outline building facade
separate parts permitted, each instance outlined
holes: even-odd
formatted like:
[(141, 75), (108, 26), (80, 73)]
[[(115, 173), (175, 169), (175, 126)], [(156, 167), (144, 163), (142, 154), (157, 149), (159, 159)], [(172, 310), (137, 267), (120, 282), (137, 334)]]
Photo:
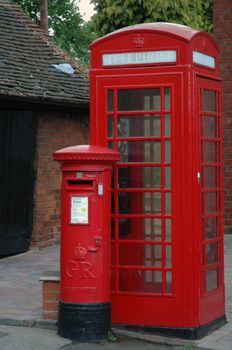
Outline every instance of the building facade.
[(213, 35), (220, 49), (220, 70), (223, 83), (223, 101), (224, 110), (223, 117), (223, 147), (224, 169), (224, 200), (225, 222), (224, 220), (225, 228), (225, 233), (232, 233), (232, 33), (231, 29), (232, 19), (232, 0), (213, 0)]
[(58, 149), (76, 144), (87, 143), (89, 139), (88, 134), (89, 103), (88, 80), (86, 74), (76, 62), (72, 61), (67, 54), (54, 45), (51, 39), (32, 22), (12, 0), (0, 0), (0, 30), (1, 34), (0, 49), (0, 72), (1, 76), (0, 87), (0, 153), (1, 165), (0, 178), (1, 182), (0, 191), (0, 256), (4, 256), (23, 252), (32, 246), (42, 247), (53, 244), (59, 241), (60, 229), (60, 176), (59, 165), (53, 162), (51, 154)]

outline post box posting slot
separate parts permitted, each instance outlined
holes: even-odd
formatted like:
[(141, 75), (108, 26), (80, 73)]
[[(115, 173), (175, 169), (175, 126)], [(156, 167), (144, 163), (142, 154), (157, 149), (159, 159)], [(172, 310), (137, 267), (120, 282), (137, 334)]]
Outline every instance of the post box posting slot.
[(67, 190), (80, 190), (84, 189), (93, 190), (94, 188), (94, 180), (92, 179), (80, 179), (72, 178), (67, 180)]

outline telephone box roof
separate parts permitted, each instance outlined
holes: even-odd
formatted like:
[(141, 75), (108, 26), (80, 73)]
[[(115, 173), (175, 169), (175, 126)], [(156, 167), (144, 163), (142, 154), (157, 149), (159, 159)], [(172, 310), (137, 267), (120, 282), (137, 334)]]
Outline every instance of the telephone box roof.
[(209, 34), (200, 30), (195, 29), (184, 25), (173, 23), (159, 22), (154, 23), (146, 23), (124, 27), (96, 40), (90, 45), (90, 49), (100, 44), (105, 41), (109, 40), (115, 37), (123, 35), (127, 33), (146, 32), (153, 32), (169, 36), (175, 37), (180, 40), (187, 42), (190, 42), (195, 36), (203, 33), (213, 41)]

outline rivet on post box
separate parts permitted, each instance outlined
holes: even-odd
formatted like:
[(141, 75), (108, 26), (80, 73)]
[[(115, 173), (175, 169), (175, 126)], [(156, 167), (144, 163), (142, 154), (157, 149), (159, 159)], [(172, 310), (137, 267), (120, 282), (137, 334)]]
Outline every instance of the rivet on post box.
[(65, 148), (53, 153), (53, 159), (61, 163), (62, 178), (61, 193), (61, 260), (60, 264), (61, 276), (61, 294), (59, 306), (58, 325), (58, 333), (64, 337), (83, 342), (94, 341), (107, 338), (111, 323), (110, 286), (110, 219), (111, 187), (111, 172), (113, 163), (119, 160), (119, 153), (113, 150), (104, 147), (84, 145)]

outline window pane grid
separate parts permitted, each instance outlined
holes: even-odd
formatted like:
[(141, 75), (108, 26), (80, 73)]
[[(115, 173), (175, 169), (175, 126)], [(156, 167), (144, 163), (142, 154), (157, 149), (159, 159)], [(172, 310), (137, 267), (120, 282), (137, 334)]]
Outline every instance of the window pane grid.
[(221, 173), (221, 130), (220, 125), (221, 119), (218, 102), (219, 100), (219, 94), (212, 90), (207, 90), (201, 89), (201, 105), (202, 109), (201, 114), (201, 162), (202, 184), (202, 281), (203, 293), (211, 292), (219, 287), (221, 282), (220, 271), (219, 267), (222, 262), (222, 250), (220, 226), (222, 213), (221, 212), (221, 182), (222, 178)]
[[(112, 191), (114, 195), (114, 210), (112, 214), (113, 230), (114, 257), (112, 262), (115, 269), (114, 276), (115, 282), (112, 289), (116, 292), (172, 294), (172, 235), (171, 228), (172, 224), (171, 201), (171, 141), (172, 117), (171, 88), (163, 87), (155, 89), (154, 94), (152, 89), (148, 89), (148, 95), (146, 89), (134, 89), (131, 96), (127, 89), (118, 91), (114, 88), (114, 102), (110, 101), (110, 106), (114, 105), (114, 110), (108, 110), (108, 145), (121, 153), (121, 162), (115, 166), (114, 185)], [(131, 251), (133, 256), (131, 261), (135, 266), (121, 265), (131, 260), (127, 256)], [(136, 109), (131, 98), (132, 95), (138, 97)], [(129, 98), (126, 104), (123, 100), (123, 93)], [(143, 279), (143, 285), (138, 285), (136, 281)], [(144, 93), (144, 102), (138, 98)], [(136, 265), (136, 259), (142, 263)], [(160, 266), (151, 266), (156, 263)]]

